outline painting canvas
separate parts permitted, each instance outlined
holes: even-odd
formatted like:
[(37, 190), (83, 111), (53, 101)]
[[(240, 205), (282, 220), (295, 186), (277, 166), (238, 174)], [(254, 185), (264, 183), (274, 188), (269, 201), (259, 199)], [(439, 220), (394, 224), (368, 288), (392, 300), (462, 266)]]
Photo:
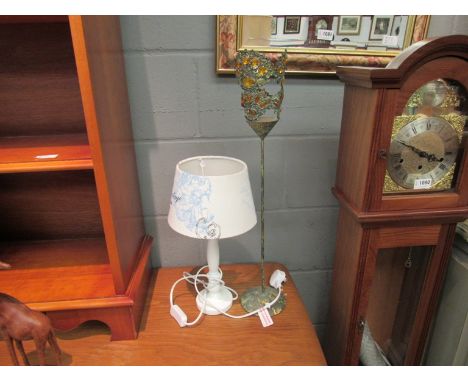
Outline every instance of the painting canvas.
[(360, 33), (361, 17), (362, 16), (340, 16), (339, 18), (338, 29), (338, 34), (341, 35), (357, 35)]
[(284, 34), (295, 34), (300, 33), (301, 16), (286, 16), (284, 22)]
[(383, 36), (388, 35), (391, 33), (392, 28), (393, 16), (373, 16), (371, 28), (369, 38), (369, 40), (382, 40)]

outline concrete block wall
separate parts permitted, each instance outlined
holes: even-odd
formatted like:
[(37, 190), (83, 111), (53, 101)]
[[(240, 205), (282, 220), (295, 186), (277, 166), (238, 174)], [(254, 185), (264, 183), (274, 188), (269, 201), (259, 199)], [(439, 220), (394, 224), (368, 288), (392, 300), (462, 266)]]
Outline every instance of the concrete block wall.
[[(215, 74), (215, 16), (121, 16), (121, 22), (129, 93), (146, 230), (156, 238), (152, 261), (154, 266), (198, 265), (206, 263), (204, 242), (183, 237), (171, 230), (166, 221), (175, 166), (179, 160), (196, 155), (225, 155), (240, 158), (248, 164), (257, 209), (259, 205), (260, 184), (259, 163), (260, 149), (259, 140), (246, 123), (240, 105), (240, 89), (234, 77), (220, 77)], [(322, 339), (326, 326), (329, 288), (331, 283), (338, 207), (329, 190), (334, 183), (344, 87), (337, 79), (297, 78), (288, 77), (285, 86), (285, 97), (281, 119), (266, 140), (266, 260), (284, 263), (290, 271), (319, 334)], [(259, 226), (241, 236), (221, 241), (221, 263), (258, 262), (260, 254)], [(444, 24), (443, 21), (436, 23), (435, 33), (441, 34)]]

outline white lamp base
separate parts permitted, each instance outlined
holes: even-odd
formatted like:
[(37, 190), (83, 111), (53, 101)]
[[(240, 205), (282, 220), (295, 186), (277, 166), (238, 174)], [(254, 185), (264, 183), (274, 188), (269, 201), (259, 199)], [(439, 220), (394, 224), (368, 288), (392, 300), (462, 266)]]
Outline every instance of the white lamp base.
[(207, 246), (208, 274), (208, 288), (203, 290), (197, 295), (196, 302), (199, 310), (208, 315), (218, 315), (227, 312), (231, 307), (233, 303), (233, 295), (221, 282), (221, 274), (219, 270), (219, 243), (218, 239), (212, 239), (207, 241)]
[[(231, 292), (227, 288), (220, 286), (216, 292), (209, 292), (205, 289), (197, 295), (196, 302), (199, 310), (208, 315), (218, 315), (228, 311), (231, 307), (233, 302), (233, 297)], [(205, 303), (205, 298), (206, 300), (206, 306)]]

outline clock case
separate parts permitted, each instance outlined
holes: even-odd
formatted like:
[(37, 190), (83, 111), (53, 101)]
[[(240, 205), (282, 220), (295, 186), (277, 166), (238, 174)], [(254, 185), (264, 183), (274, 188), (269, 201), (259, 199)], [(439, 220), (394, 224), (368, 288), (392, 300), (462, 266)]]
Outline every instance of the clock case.
[[(405, 330), (404, 349), (395, 359), (397, 364), (416, 365), (422, 362), (432, 318), (437, 306), (438, 297), (454, 237), (456, 223), (468, 218), (468, 160), (465, 135), (463, 155), (460, 159), (455, 187), (449, 191), (394, 194), (383, 194), (387, 154), (389, 150), (394, 117), (401, 114), (411, 94), (428, 82), (440, 78), (455, 80), (468, 90), (468, 36), (455, 35), (419, 42), (406, 49), (385, 68), (339, 67), (336, 73), (345, 84), (342, 121), (335, 188), (331, 189), (340, 205), (335, 261), (328, 321), (327, 339), (325, 350), (328, 362), (333, 365), (358, 365), (363, 334), (367, 317), (382, 317), (382, 312), (375, 312), (385, 304), (368, 306), (370, 301), (392, 301), (401, 304), (413, 287), (402, 282), (393, 301), (388, 295), (395, 279), (390, 276), (395, 270), (394, 265), (379, 267), (383, 263), (381, 253), (392, 249), (397, 253), (405, 248), (426, 248), (425, 268), (412, 270), (419, 277), (418, 294), (414, 296), (405, 310), (401, 306), (392, 311), (411, 312), (411, 319)], [(401, 336), (397, 323), (401, 318), (396, 317), (393, 332)], [(406, 274), (398, 279), (412, 279)], [(382, 286), (382, 280), (387, 280), (388, 286)]]

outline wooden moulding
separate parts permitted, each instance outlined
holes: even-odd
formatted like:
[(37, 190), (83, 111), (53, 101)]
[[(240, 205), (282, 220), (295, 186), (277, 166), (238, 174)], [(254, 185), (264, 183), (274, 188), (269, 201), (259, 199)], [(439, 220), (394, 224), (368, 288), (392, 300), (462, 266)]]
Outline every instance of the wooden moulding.
[(380, 211), (372, 212), (360, 211), (348, 201), (342, 192), (338, 189), (334, 187), (332, 190), (333, 195), (337, 198), (341, 206), (343, 207), (351, 213), (355, 220), (362, 224), (373, 224), (371, 225), (384, 224), (413, 223), (423, 222), (425, 220), (437, 220), (438, 223), (443, 224), (460, 222), (468, 218), (468, 206), (459, 207), (419, 210), (414, 209), (408, 210)]
[(348, 84), (369, 88), (400, 88), (402, 84), (411, 73), (419, 67), (442, 56), (461, 57), (459, 58), (468, 59), (468, 53), (465, 48), (468, 44), (468, 36), (462, 35), (453, 35), (431, 40), (425, 40), (417, 42), (406, 49), (389, 63), (385, 68), (345, 67), (338, 67), (337, 72), (340, 79)]
[(81, 300), (63, 301), (54, 303), (34, 304), (29, 304), (30, 308), (46, 312), (53, 325), (56, 329), (68, 331), (77, 327), (83, 323), (90, 320), (96, 320), (104, 323), (111, 329), (111, 340), (128, 340), (137, 338), (140, 323), (142, 315), (151, 274), (151, 264), (150, 259), (151, 245), (153, 240), (151, 236), (146, 235), (143, 240), (139, 252), (137, 265), (132, 275), (126, 294), (103, 298)]

